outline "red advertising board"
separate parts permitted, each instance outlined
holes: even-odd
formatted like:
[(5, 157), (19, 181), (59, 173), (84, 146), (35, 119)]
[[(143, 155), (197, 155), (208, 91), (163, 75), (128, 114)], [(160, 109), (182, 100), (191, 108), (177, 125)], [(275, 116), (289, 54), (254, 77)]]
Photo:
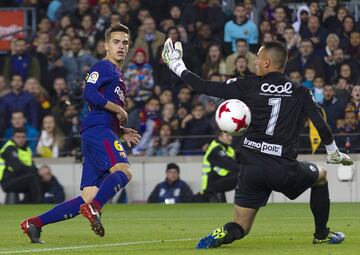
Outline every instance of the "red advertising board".
[[(9, 50), (11, 40), (16, 37), (23, 37), (25, 33), (15, 33), (24, 29), (24, 16), (25, 14), (23, 10), (13, 10), (15, 11), (7, 10), (0, 10), (0, 50)], [(9, 34), (13, 34), (10, 36), (4, 37), (4, 36)]]

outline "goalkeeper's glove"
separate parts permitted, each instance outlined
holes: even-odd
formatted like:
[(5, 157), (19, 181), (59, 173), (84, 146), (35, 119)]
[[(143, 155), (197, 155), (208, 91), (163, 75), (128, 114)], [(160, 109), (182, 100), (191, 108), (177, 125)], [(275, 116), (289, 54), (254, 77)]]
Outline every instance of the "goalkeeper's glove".
[(171, 38), (168, 38), (165, 43), (164, 46), (162, 53), (162, 57), (164, 62), (168, 65), (169, 69), (176, 73), (178, 75), (177, 76), (181, 77), (181, 73), (187, 69), (182, 59), (183, 53), (182, 45), (181, 42), (177, 42), (173, 45)]
[(327, 152), (327, 163), (334, 164), (341, 164), (346, 166), (348, 165), (352, 165), (353, 163), (352, 159), (347, 155), (346, 154), (339, 151), (335, 143), (335, 141), (333, 141), (332, 144), (329, 145), (325, 145)]

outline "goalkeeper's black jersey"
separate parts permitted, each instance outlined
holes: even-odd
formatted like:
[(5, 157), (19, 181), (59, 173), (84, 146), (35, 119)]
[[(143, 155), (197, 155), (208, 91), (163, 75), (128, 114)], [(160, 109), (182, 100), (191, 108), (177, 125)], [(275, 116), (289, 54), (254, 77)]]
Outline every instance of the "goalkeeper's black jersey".
[(305, 117), (309, 117), (312, 121), (317, 129), (324, 144), (330, 144), (333, 140), (333, 136), (329, 127), (322, 117), (318, 106), (314, 101), (313, 97), (310, 91), (306, 88), (289, 80), (284, 74), (277, 72), (269, 73), (263, 77), (255, 76), (250, 76), (246, 78), (237, 78), (231, 79), (225, 82), (213, 82), (204, 80), (189, 71), (182, 72), (182, 79), (195, 90), (205, 94), (225, 99), (238, 99), (242, 101), (250, 108), (251, 114), (251, 124), (246, 134), (242, 137), (241, 146), (262, 153), (277, 156), (294, 160), (297, 156), (297, 152), (296, 148), (300, 131), (304, 123)]

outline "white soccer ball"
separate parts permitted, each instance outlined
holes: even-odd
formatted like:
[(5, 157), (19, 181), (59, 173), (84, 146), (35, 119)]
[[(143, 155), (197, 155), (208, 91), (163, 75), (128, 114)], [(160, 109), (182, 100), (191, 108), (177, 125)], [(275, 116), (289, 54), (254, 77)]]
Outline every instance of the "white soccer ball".
[(247, 130), (250, 124), (251, 120), (251, 114), (250, 110), (246, 104), (241, 101), (237, 99), (231, 99), (227, 100), (218, 106), (215, 118), (218, 126), (221, 130), (226, 132), (232, 135), (243, 135)]

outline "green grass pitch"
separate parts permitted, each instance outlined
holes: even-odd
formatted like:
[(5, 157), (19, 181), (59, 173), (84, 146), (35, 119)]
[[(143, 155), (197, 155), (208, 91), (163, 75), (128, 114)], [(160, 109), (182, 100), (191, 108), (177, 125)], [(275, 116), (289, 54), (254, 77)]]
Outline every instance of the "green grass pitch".
[(153, 254), (159, 255), (172, 254), (214, 254), (218, 255), (227, 254), (270, 254), (275, 255), (292, 254), (324, 254), (328, 255), (341, 254), (360, 254), (360, 203), (332, 203), (329, 225), (335, 230), (346, 233), (346, 239), (344, 243), (339, 245), (312, 245), (313, 221), (308, 204), (270, 204), (259, 212), (251, 233), (244, 239), (218, 249), (206, 250), (194, 250), (198, 239), (209, 233), (217, 226), (221, 226), (232, 219), (233, 206), (224, 204), (195, 204), (173, 205), (106, 205), (102, 218), (106, 232), (105, 237), (101, 238), (95, 235), (90, 229), (88, 222), (80, 216), (74, 219), (44, 227), (42, 237), (46, 244), (31, 244), (26, 236), (19, 230), (19, 222), (26, 217), (38, 214), (52, 207), (48, 205), (30, 205), (0, 206), (0, 254), (99, 254), (132, 254), (136, 255)]

